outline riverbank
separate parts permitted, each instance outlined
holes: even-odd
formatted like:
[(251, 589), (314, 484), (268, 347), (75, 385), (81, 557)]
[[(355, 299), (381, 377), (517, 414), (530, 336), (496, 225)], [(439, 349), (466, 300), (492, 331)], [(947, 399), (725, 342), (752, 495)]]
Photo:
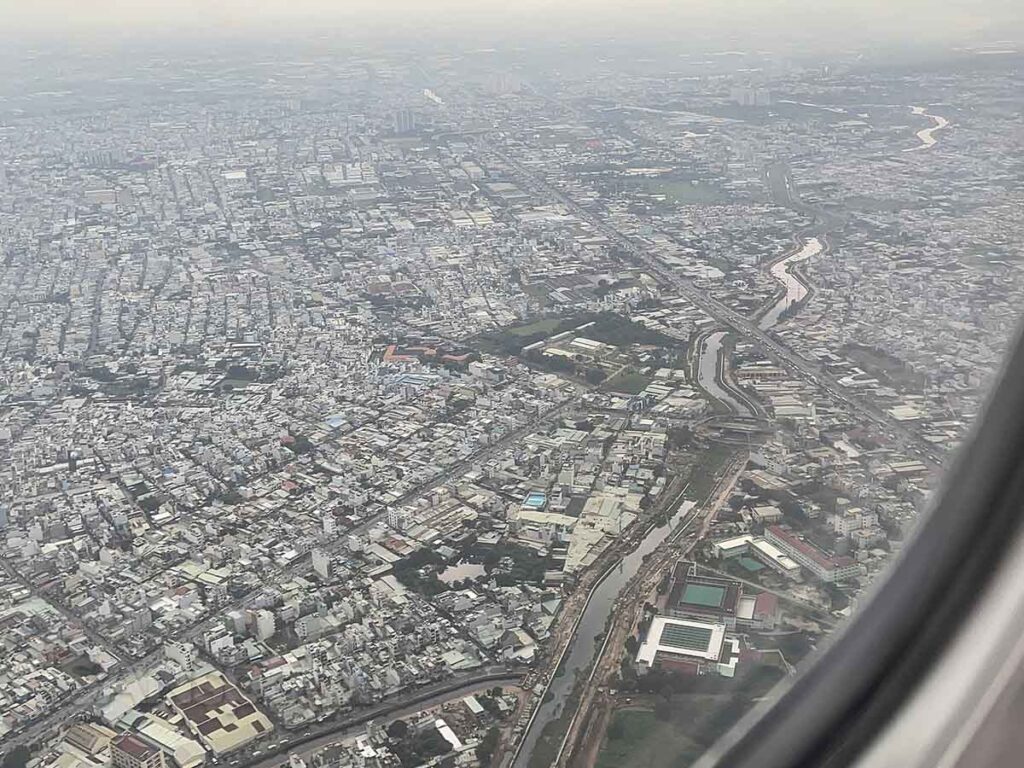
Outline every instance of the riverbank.
[[(556, 765), (588, 765), (580, 759), (584, 752), (593, 757), (592, 745), (603, 740), (603, 731), (596, 729), (605, 723), (615, 699), (613, 682), (622, 658), (621, 650), (644, 614), (647, 598), (653, 595), (661, 578), (674, 562), (687, 555), (707, 534), (711, 525), (734, 487), (747, 463), (747, 455), (737, 451), (732, 461), (716, 478), (714, 489), (708, 496), (668, 537), (652, 556), (644, 561), (641, 569), (631, 581), (628, 592), (617, 602), (616, 611), (610, 618), (608, 634), (588, 679), (577, 710), (562, 745)], [(697, 529), (692, 529), (693, 523), (700, 523)]]
[(639, 534), (637, 546), (606, 567), (591, 586), (577, 618), (573, 621), (569, 640), (559, 653), (557, 663), (549, 666), (551, 673), (541, 691), (536, 692), (541, 704), (535, 706), (509, 764), (515, 768), (527, 768), (531, 763), (531, 758), (546, 725), (561, 716), (577, 682), (577, 675), (591, 665), (598, 651), (597, 640), (605, 632), (609, 616), (620, 593), (642, 564), (645, 558), (665, 540), (695, 506), (682, 498), (685, 486), (670, 497), (664, 507), (669, 510), (676, 508), (675, 514), (666, 522), (658, 526), (659, 513), (648, 516), (646, 527)]

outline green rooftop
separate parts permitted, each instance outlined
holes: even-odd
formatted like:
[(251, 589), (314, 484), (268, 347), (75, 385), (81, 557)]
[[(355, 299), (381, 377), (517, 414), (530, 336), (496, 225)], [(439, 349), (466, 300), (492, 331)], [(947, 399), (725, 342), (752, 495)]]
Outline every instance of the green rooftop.
[(686, 584), (681, 598), (679, 603), (685, 604), (696, 605), (708, 608), (718, 608), (722, 606), (726, 593), (726, 588), (721, 586), (696, 584)]
[(704, 652), (708, 650), (712, 635), (712, 629), (702, 627), (673, 624), (665, 624), (659, 640), (659, 645), (687, 650)]

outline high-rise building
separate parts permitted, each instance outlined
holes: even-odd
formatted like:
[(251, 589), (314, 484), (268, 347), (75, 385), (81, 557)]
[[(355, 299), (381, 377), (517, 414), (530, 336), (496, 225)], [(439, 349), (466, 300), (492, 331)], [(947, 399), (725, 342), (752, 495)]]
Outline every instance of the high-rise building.
[(314, 571), (324, 582), (330, 578), (331, 560), (329, 553), (314, 547), (311, 553), (312, 564)]
[(752, 107), (765, 107), (771, 105), (771, 98), (770, 93), (766, 88), (742, 87), (731, 88), (730, 97), (733, 102), (741, 106)]
[(321, 630), (321, 618), (315, 614), (308, 614), (297, 619), (294, 624), (294, 630), (297, 637), (304, 642), (308, 639), (318, 637)]
[(397, 134), (405, 134), (412, 133), (416, 127), (416, 117), (414, 111), (407, 109), (398, 109), (394, 115), (394, 129)]
[(402, 506), (397, 508), (388, 508), (386, 515), (386, 522), (388, 526), (395, 530), (400, 531), (404, 530), (408, 524), (411, 518), (410, 511)]
[(164, 753), (159, 749), (148, 744), (132, 734), (124, 733), (113, 739), (111, 743), (112, 763), (113, 768), (165, 768)]
[(276, 631), (276, 622), (274, 614), (270, 611), (266, 610), (261, 610), (256, 612), (256, 635), (257, 639), (262, 640), (268, 639), (274, 635)]
[(195, 646), (191, 643), (172, 639), (165, 642), (164, 647), (165, 656), (169, 659), (174, 661), (184, 670), (188, 672), (194, 672), (197, 661), (197, 654)]

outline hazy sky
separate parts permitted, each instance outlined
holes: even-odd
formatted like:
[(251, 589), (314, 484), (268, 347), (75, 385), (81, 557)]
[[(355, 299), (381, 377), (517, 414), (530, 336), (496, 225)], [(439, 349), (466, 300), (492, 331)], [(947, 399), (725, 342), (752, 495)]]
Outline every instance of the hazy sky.
[(848, 40), (853, 44), (881, 41), (927, 42), (933, 40), (964, 41), (980, 35), (990, 38), (1013, 37), (1021, 30), (1023, 0), (675, 0), (31, 0), (0, 0), (0, 35), (30, 38), (107, 34), (118, 37), (138, 33), (168, 35), (184, 33), (227, 34), (275, 30), (286, 32), (337, 29), (378, 37), (395, 27), (426, 30), (429, 34), (490, 34), (505, 30), (544, 30), (572, 37), (589, 32), (627, 36), (649, 33), (678, 34), (681, 38), (712, 35), (722, 39), (819, 37), (830, 42)]

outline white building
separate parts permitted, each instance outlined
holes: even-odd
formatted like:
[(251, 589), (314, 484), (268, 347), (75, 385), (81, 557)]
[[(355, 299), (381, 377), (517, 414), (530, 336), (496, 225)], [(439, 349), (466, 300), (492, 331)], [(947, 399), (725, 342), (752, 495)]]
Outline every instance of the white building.
[(779, 548), (782, 552), (823, 582), (834, 583), (862, 575), (863, 568), (851, 558), (827, 555), (808, 542), (790, 532), (772, 525), (766, 531), (766, 540)]
[(164, 645), (164, 653), (167, 658), (177, 663), (181, 668), (187, 672), (194, 672), (198, 658), (196, 648), (192, 643), (173, 640), (167, 640)]
[(315, 547), (311, 553), (312, 564), (314, 571), (322, 580), (326, 581), (330, 579), (331, 565), (331, 559), (329, 554)]
[(401, 531), (405, 529), (409, 522), (411, 517), (411, 513), (408, 509), (400, 507), (401, 508), (388, 508), (386, 518), (387, 525), (394, 530)]
[[(635, 661), (638, 672), (644, 674), (657, 667), (681, 670), (691, 670), (699, 674), (713, 672), (732, 675), (726, 670), (735, 668), (731, 642), (728, 652), (722, 654), (727, 642), (725, 625), (720, 623), (708, 623), (656, 615), (651, 624), (644, 641), (639, 648)], [(724, 663), (725, 669), (719, 669)]]
[(270, 611), (266, 610), (261, 610), (256, 612), (255, 630), (256, 638), (262, 641), (266, 640), (273, 636), (276, 631), (276, 622), (274, 614)]

